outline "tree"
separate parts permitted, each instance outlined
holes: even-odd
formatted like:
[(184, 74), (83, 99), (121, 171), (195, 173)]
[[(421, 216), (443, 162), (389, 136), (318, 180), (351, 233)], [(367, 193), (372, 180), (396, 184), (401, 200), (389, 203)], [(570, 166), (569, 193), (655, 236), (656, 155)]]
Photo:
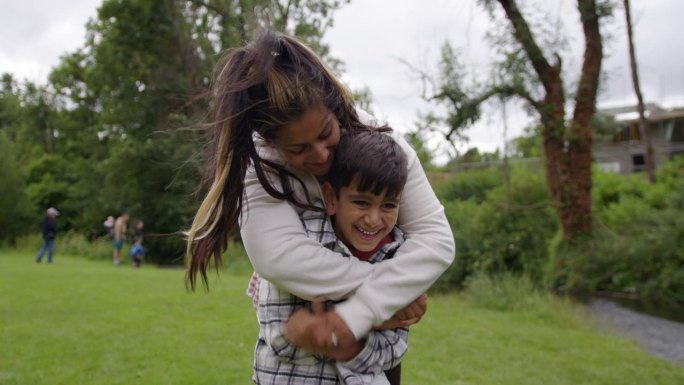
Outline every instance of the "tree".
[(433, 164), (433, 154), (427, 147), (426, 141), (428, 141), (420, 130), (412, 131), (408, 132), (403, 136), (406, 140), (416, 152), (418, 158), (422, 166), (426, 170), (431, 170), (435, 168)]
[[(18, 161), (16, 152), (12, 142), (9, 139), (5, 128), (0, 121), (0, 233), (0, 241), (8, 240), (12, 242), (14, 238), (29, 229), (33, 212), (32, 208), (29, 204), (25, 189), (25, 179)], [(37, 224), (39, 219), (33, 218)], [(0, 101), (4, 102), (4, 98), (0, 98)]]
[[(329, 47), (321, 41), (326, 31), (333, 23), (333, 12), (351, 0), (237, 0), (224, 1), (212, 0), (183, 0), (186, 17), (194, 22), (193, 32), (198, 35), (197, 44), (206, 52), (213, 51), (217, 53), (229, 48), (239, 46), (248, 40), (259, 27), (265, 26), (296, 36), (304, 41), (325, 60), (334, 70), (342, 71), (342, 62), (329, 56)], [(210, 55), (205, 55), (210, 60), (214, 60)], [(211, 36), (220, 37), (213, 40)]]
[(592, 128), (590, 123), (595, 111), (596, 96), (602, 59), (602, 42), (599, 27), (600, 18), (610, 13), (610, 7), (606, 2), (599, 3), (595, 0), (578, 0), (577, 5), (585, 40), (582, 68), (575, 94), (572, 115), (567, 114), (567, 93), (562, 74), (562, 62), (559, 54), (554, 52), (554, 61), (550, 61), (515, 0), (480, 0), (495, 18), (497, 10), (503, 11), (507, 21), (508, 34), (513, 38), (512, 45), (507, 46), (497, 72), (485, 86), (475, 87), (475, 92), (464, 85), (465, 77), (458, 62), (458, 56), (447, 44), (443, 50), (441, 69), (442, 78), (430, 99), (446, 105), (449, 113), (442, 121), (447, 127), (445, 137), (451, 141), (465, 127), (480, 119), (481, 105), (494, 96), (505, 99), (515, 97), (521, 98), (540, 118), (542, 140), (546, 162), (545, 167), (548, 185), (558, 216), (564, 239), (571, 240), (583, 234), (590, 233), (592, 228), (591, 169)]
[(60, 226), (64, 231), (72, 228), (92, 238), (102, 234), (102, 222), (107, 215), (115, 215), (125, 209), (134, 217), (146, 221), (147, 243), (151, 262), (178, 263), (182, 261), (183, 249), (179, 231), (187, 226), (194, 211), (192, 199), (201, 166), (198, 123), (205, 115), (212, 68), (223, 51), (243, 44), (261, 26), (266, 25), (299, 36), (326, 57), (328, 49), (320, 40), (332, 20), (332, 12), (347, 1), (270, 0), (105, 0), (98, 10), (98, 16), (88, 22), (86, 40), (83, 47), (61, 58), (60, 65), (51, 72), (48, 86), (18, 85), (8, 76), (2, 78), (2, 98), (0, 106), (0, 123), (16, 153), (27, 183), (25, 191), (34, 209), (49, 202), (63, 213)]
[(526, 127), (524, 131), (524, 135), (514, 138), (511, 141), (514, 148), (515, 155), (522, 158), (534, 158), (542, 156), (543, 148), (540, 132), (542, 127), (535, 125)]
[(645, 153), (645, 160), (648, 177), (651, 184), (656, 182), (653, 149), (648, 128), (648, 122), (645, 116), (643, 97), (640, 86), (636, 56), (633, 39), (633, 27), (631, 18), (630, 5), (629, 0), (623, 0), (625, 11), (625, 16), (627, 28), (627, 36), (628, 40), (631, 75), (634, 89), (637, 99), (637, 106), (639, 117), (639, 128), (641, 137), (644, 141)]

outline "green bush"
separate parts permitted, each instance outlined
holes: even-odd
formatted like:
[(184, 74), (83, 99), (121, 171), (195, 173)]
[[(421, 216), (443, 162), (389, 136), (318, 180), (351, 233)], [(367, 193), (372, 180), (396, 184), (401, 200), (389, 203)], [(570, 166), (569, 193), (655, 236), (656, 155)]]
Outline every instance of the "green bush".
[(641, 175), (623, 177), (599, 172), (595, 174), (594, 193), (596, 222), (592, 236), (576, 240), (572, 243), (564, 242), (558, 236), (551, 248), (551, 262), (547, 277), (550, 285), (576, 291), (604, 291), (630, 293), (637, 295), (643, 299), (684, 303), (684, 214), (684, 182), (681, 177), (684, 163), (678, 160), (667, 165), (659, 174), (657, 184), (647, 184)]
[(502, 184), (504, 176), (503, 172), (499, 168), (489, 167), (491, 168), (469, 170), (460, 172), (450, 180), (441, 184), (437, 189), (436, 194), (443, 202), (473, 199), (478, 203), (484, 202), (487, 192), (491, 189)]
[(536, 281), (541, 280), (541, 273), (547, 258), (547, 242), (557, 230), (557, 220), (544, 179), (542, 174), (519, 170), (513, 173), (509, 187), (500, 186), (491, 190), (474, 220), (476, 237), (479, 243), (476, 269), (491, 273), (498, 272), (514, 272), (527, 274)]
[[(486, 189), (477, 189), (476, 194), (463, 199), (443, 200), (445, 211), (455, 237), (456, 247), (456, 257), (454, 262), (435, 285), (435, 290), (443, 290), (462, 287), (468, 276), (478, 272), (485, 272), (489, 274), (508, 272), (523, 273), (528, 275), (536, 281), (541, 281), (543, 268), (546, 263), (547, 242), (556, 231), (557, 223), (554, 210), (551, 205), (542, 173), (516, 167), (511, 174), (511, 183), (506, 187), (501, 181), (496, 185), (491, 185), (493, 172), (489, 170), (477, 170), (462, 174), (464, 178), (473, 181), (489, 180), (490, 184)], [(463, 196), (465, 191), (474, 191), (467, 189), (458, 190), (455, 186), (473, 186), (471, 182), (459, 182), (460, 175), (452, 182), (447, 190), (454, 194), (449, 196)], [(480, 200), (479, 193), (484, 193), (484, 198)]]
[(478, 245), (474, 231), (474, 223), (473, 219), (477, 214), (480, 208), (475, 199), (462, 200), (444, 201), (445, 213), (450, 224), (455, 241), (456, 247), (456, 256), (452, 264), (431, 288), (436, 291), (447, 291), (454, 288), (460, 288), (463, 284), (468, 276), (473, 273)]

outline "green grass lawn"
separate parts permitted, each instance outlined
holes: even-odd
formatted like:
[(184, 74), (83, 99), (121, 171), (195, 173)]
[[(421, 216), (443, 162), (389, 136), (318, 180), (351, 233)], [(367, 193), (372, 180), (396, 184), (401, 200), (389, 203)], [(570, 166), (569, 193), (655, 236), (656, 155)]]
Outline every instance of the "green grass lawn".
[[(222, 273), (220, 280), (213, 280), (210, 292), (187, 293), (183, 284), (183, 270), (146, 266), (138, 270), (128, 266), (114, 267), (109, 263), (57, 255), (53, 265), (34, 263), (32, 254), (0, 250), (0, 384), (251, 384), (252, 351), (257, 331), (256, 320), (249, 299), (243, 294), (248, 277), (247, 271)], [(431, 296), (428, 315), (412, 329), (409, 350), (403, 364), (403, 384), (621, 384), (684, 384), (684, 368), (647, 355), (634, 343), (597, 332), (590, 323), (581, 320), (576, 310), (559, 302), (536, 299), (534, 304), (499, 311), (461, 295)]]

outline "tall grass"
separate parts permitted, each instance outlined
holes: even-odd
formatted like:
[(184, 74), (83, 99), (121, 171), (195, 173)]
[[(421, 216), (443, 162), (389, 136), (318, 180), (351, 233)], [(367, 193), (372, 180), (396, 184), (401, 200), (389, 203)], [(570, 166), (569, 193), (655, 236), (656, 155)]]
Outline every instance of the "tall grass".
[[(112, 260), (113, 248), (111, 239), (107, 237), (100, 237), (89, 241), (83, 234), (74, 231), (70, 231), (58, 236), (56, 240), (55, 251), (55, 255), (65, 255), (74, 256), (91, 260)], [(223, 262), (222, 271), (233, 273), (250, 271), (251, 266), (244, 248), (240, 242), (236, 241), (230, 241), (223, 256)], [(42, 240), (39, 234), (23, 235), (16, 239), (13, 249), (27, 253), (36, 252), (39, 250)], [(131, 262), (129, 250), (131, 245), (125, 243), (121, 253), (122, 263), (126, 264)]]
[[(110, 238), (98, 238), (91, 241), (86, 238), (83, 234), (71, 231), (57, 235), (55, 243), (55, 253), (58, 254), (83, 257), (94, 260), (103, 260), (107, 259), (111, 260), (113, 248)], [(25, 252), (33, 251), (37, 252), (41, 244), (42, 240), (41, 235), (37, 234), (31, 234), (17, 238), (15, 248)], [(122, 251), (123, 256), (127, 254)]]

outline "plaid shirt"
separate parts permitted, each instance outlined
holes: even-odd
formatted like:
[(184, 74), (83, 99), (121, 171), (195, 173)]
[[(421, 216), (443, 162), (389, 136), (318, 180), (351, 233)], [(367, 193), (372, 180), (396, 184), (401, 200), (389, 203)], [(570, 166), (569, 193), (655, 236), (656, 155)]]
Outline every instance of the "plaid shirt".
[[(311, 302), (297, 297), (277, 287), (254, 273), (248, 286), (247, 295), (251, 297), (256, 308), (260, 327), (260, 332), (255, 351), (254, 372), (253, 379), (256, 385), (284, 385), (288, 384), (309, 385), (360, 385), (371, 384), (374, 379), (385, 370), (389, 370), (398, 364), (407, 350), (408, 328), (370, 332), (360, 353), (350, 361), (342, 362), (302, 350), (288, 343), (281, 332), (281, 326), (299, 308), (311, 308)], [(351, 252), (335, 235), (330, 219), (324, 212), (305, 211), (300, 216), (307, 235), (332, 250), (340, 253), (345, 257), (352, 257)], [(369, 258), (370, 263), (378, 262), (392, 257), (397, 249), (405, 240), (400, 228), (395, 227), (392, 233), (394, 241), (384, 246)], [(332, 302), (328, 301), (328, 306), (333, 306)]]

